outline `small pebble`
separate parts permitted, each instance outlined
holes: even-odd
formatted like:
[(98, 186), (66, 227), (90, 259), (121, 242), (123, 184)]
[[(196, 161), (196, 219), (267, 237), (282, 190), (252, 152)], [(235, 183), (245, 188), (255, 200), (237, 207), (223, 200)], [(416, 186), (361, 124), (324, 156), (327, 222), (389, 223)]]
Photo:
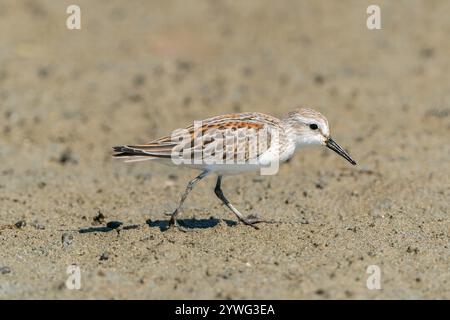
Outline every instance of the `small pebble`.
[(15, 225), (16, 227), (20, 229), (26, 226), (26, 222), (25, 220), (21, 220), (15, 223)]
[(100, 257), (100, 261), (104, 261), (109, 259), (109, 253), (107, 252), (103, 252)]
[(105, 220), (105, 216), (99, 211), (97, 215), (93, 218), (94, 224), (98, 225), (99, 224), (103, 224)]
[(64, 165), (69, 164), (77, 164), (78, 162), (73, 156), (71, 149), (65, 149), (60, 155), (58, 160), (60, 164)]
[(45, 188), (46, 187), (46, 183), (44, 182), (39, 182), (38, 184), (38, 188), (41, 189)]
[(318, 74), (314, 76), (314, 82), (319, 85), (323, 85), (325, 83), (325, 79), (323, 75)]
[(9, 267), (5, 266), (1, 267), (0, 268), (0, 274), (7, 274), (11, 272), (11, 269)]
[(36, 229), (40, 230), (44, 230), (45, 228), (45, 226), (37, 221), (35, 221), (30, 224), (30, 225)]
[(301, 217), (300, 219), (300, 223), (303, 224), (309, 224), (309, 222), (305, 217)]
[(325, 293), (326, 292), (322, 289), (319, 289), (314, 292), (318, 295), (324, 295)]
[(73, 235), (67, 232), (66, 232), (62, 234), (62, 238), (61, 238), (63, 246), (67, 247), (68, 246), (72, 244), (73, 240)]
[(407, 253), (412, 253), (417, 254), (419, 253), (419, 249), (418, 248), (414, 248), (410, 246), (408, 246), (407, 251), (406, 249)]

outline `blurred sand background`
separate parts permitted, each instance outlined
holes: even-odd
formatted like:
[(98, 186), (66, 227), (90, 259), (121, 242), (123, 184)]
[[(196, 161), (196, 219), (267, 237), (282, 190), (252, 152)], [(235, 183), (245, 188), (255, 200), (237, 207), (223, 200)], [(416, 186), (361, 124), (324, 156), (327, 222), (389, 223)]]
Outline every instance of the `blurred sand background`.
[[(150, 298), (275, 299), (450, 298), (449, 148), (450, 118), (450, 1), (376, 1), (381, 6), (382, 30), (369, 31), (366, 27), (366, 8), (375, 1), (55, 1), (2, 1), (0, 8), (0, 298)], [(328, 116), (334, 138), (359, 162), (354, 168), (331, 151), (318, 148), (303, 151), (282, 167), (277, 176), (263, 177), (252, 175), (225, 178), (223, 191), (241, 211), (280, 221), (272, 225), (261, 225), (261, 231), (232, 223), (235, 219), (213, 194), (214, 178), (205, 179), (194, 189), (181, 216), (194, 232), (162, 231), (167, 223), (165, 213), (175, 206), (187, 182), (197, 174), (147, 162), (127, 165), (111, 158), (112, 145), (145, 142), (212, 115), (243, 111), (258, 111), (280, 116), (300, 105), (312, 107)], [(82, 30), (72, 32), (66, 28), (66, 7), (74, 2), (82, 8)], [(77, 264), (81, 271), (81, 290), (68, 290), (65, 285), (67, 266)], [(366, 268), (371, 265), (380, 266), (382, 290), (368, 290)]]

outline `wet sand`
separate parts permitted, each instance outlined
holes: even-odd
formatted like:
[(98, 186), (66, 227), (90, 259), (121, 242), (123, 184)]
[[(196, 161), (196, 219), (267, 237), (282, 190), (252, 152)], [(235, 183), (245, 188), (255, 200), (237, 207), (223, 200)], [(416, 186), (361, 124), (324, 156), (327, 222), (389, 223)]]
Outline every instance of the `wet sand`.
[[(70, 31), (65, 28), (66, 8), (71, 1), (1, 1), (0, 6), (0, 223), (0, 298), (211, 299), (396, 299), (450, 298), (449, 220), (450, 42), (449, 1), (394, 1), (381, 1), (382, 30), (369, 31), (366, 27), (368, 1), (246, 1), (242, 3), (223, 1), (132, 1), (77, 1), (82, 11), (82, 30)], [(225, 178), (222, 188), (231, 201), (246, 214), (254, 213), (278, 223), (261, 225), (259, 230), (235, 223), (235, 219), (213, 194), (215, 178), (206, 178), (192, 192), (181, 215), (193, 232), (164, 231), (169, 219), (164, 214), (175, 207), (186, 184), (197, 173), (147, 162), (127, 164), (111, 159), (113, 145), (145, 142), (201, 119), (230, 112), (257, 111), (279, 116), (298, 106), (310, 106), (327, 115), (334, 138), (359, 162), (355, 168), (324, 147), (305, 150), (281, 167), (277, 176), (242, 175)], [(71, 290), (66, 287), (67, 268), (73, 264), (81, 269), (81, 290)], [(378, 266), (381, 273), (381, 290), (369, 290), (366, 285), (370, 265)]]

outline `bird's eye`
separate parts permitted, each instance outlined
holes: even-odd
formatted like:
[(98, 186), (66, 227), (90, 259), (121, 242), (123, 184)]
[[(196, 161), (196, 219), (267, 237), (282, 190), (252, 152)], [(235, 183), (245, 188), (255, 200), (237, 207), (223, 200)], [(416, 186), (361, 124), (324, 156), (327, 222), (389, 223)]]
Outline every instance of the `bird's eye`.
[(311, 124), (309, 125), (310, 129), (315, 130), (319, 129), (318, 128), (318, 125), (316, 124)]

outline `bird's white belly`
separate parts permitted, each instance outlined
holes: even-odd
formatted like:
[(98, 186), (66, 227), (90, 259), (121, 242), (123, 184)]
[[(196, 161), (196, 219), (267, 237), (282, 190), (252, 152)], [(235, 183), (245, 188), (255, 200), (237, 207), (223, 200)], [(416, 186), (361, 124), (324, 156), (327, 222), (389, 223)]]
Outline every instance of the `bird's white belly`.
[(276, 174), (280, 164), (291, 158), (295, 151), (295, 146), (288, 146), (282, 153), (278, 153), (278, 150), (274, 149), (269, 149), (256, 160), (249, 163), (218, 163), (208, 164), (204, 163), (196, 164), (182, 164), (184, 166), (199, 170), (205, 170), (222, 175), (230, 175), (253, 171), (261, 171), (262, 174)]

